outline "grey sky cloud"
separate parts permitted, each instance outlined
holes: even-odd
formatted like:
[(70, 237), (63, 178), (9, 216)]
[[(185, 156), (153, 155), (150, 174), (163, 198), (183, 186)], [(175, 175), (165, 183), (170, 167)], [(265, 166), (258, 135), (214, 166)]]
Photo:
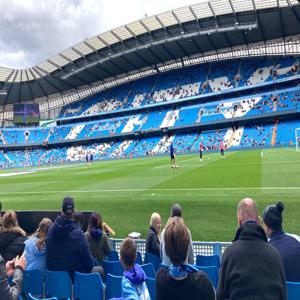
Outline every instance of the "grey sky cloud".
[(21, 69), (33, 66), (76, 44), (87, 38), (138, 19), (158, 13), (179, 7), (199, 2), (203, 2), (203, 0), (153, 0), (149, 1), (141, 0), (9, 0), (0, 0), (0, 9), (1, 13), (0, 24), (0, 66)]

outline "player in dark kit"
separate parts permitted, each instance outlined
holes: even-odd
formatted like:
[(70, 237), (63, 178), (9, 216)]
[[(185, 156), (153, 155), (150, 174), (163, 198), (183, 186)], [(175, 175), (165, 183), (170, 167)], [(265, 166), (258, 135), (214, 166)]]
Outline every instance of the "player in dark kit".
[(171, 143), (170, 146), (170, 152), (171, 164), (171, 168), (177, 168), (178, 166), (176, 165), (175, 158), (175, 151), (173, 145), (173, 143)]
[(222, 140), (220, 143), (219, 150), (220, 148), (221, 157), (224, 158), (224, 154), (225, 146)]
[(202, 142), (201, 141), (199, 147), (200, 157), (200, 161), (202, 161), (202, 159), (204, 147)]

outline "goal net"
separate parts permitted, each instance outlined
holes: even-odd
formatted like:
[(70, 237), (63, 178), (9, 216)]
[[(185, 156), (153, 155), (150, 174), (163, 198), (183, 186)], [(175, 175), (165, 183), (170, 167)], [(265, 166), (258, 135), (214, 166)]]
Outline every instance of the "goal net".
[(296, 128), (295, 131), (295, 139), (296, 151), (299, 152), (300, 152), (300, 128)]

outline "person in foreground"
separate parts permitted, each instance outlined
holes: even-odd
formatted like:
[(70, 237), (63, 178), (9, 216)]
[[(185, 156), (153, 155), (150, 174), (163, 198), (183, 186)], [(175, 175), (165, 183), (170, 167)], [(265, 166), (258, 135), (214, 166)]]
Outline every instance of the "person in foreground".
[(211, 300), (215, 300), (215, 292), (211, 283), (206, 274), (201, 271), (198, 271), (195, 266), (187, 264), (188, 251), (190, 242), (190, 234), (182, 218), (178, 217), (174, 217), (169, 219), (168, 223), (166, 227), (164, 236), (165, 240), (165, 249), (167, 254), (171, 261), (171, 265), (168, 267), (163, 267), (158, 270), (156, 277), (156, 300), (184, 300), (191, 299), (195, 300), (200, 299)]
[(286, 280), (294, 282), (300, 282), (300, 240), (299, 236), (295, 235), (288, 234), (283, 231), (282, 224), (282, 213), (284, 209), (284, 203), (279, 202), (275, 205), (270, 205), (266, 207), (263, 213), (263, 227), (269, 239), (269, 243), (277, 249), (280, 254), (282, 258), (285, 272)]
[(151, 300), (148, 289), (145, 282), (147, 277), (141, 267), (137, 264), (135, 264), (137, 250), (135, 242), (132, 238), (127, 238), (121, 243), (120, 254), (120, 259), (122, 264), (124, 268), (124, 276), (122, 280), (122, 298), (119, 299), (144, 300)]
[(217, 296), (217, 300), (261, 300), (287, 300), (286, 292), (285, 277), (281, 258), (277, 250), (267, 242), (267, 238), (263, 229), (259, 224), (258, 210), (255, 201), (250, 198), (245, 198), (238, 204), (237, 211), (237, 217), (239, 226), (232, 244), (226, 249), (223, 255), (220, 269)]
[[(5, 263), (2, 257), (0, 255), (0, 299), (11, 300), (18, 300), (21, 292), (22, 286), (23, 276), (23, 272), (26, 266), (26, 261), (24, 255), (20, 257), (18, 256), (12, 260)], [(8, 282), (8, 277), (13, 276), (11, 285)]]
[(160, 257), (160, 235), (161, 223), (161, 219), (160, 215), (156, 212), (154, 212), (151, 216), (150, 222), (150, 226), (146, 240), (146, 252), (148, 252), (157, 255), (159, 259)]

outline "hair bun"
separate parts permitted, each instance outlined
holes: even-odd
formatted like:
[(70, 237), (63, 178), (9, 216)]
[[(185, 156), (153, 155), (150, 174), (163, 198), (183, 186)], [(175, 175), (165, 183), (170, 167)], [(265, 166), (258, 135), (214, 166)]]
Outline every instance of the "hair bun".
[(284, 204), (281, 202), (277, 202), (276, 206), (278, 211), (281, 213), (284, 209)]

